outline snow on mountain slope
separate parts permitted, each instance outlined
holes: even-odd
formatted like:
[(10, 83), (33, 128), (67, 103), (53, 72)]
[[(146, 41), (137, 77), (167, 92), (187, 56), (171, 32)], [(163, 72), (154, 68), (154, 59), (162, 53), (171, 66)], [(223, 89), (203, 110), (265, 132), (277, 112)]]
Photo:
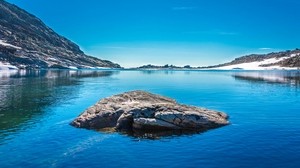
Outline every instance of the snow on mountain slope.
[(8, 43), (3, 40), (0, 39), (0, 45), (10, 47), (17, 49), (21, 49), (21, 47), (18, 47), (14, 45)]
[(12, 65), (8, 63), (4, 63), (0, 62), (0, 70), (5, 70), (18, 69), (17, 67)]
[(235, 69), (252, 70), (269, 70), (280, 69), (284, 69), (288, 70), (299, 69), (296, 67), (282, 67), (278, 65), (265, 66), (263, 65), (275, 64), (279, 62), (293, 57), (298, 56), (300, 55), (300, 53), (296, 54), (291, 54), (290, 56), (278, 58), (271, 58), (265, 59), (262, 61), (257, 61), (246, 63), (237, 64), (225, 66), (222, 66), (213, 68), (211, 69), (222, 70), (230, 70)]

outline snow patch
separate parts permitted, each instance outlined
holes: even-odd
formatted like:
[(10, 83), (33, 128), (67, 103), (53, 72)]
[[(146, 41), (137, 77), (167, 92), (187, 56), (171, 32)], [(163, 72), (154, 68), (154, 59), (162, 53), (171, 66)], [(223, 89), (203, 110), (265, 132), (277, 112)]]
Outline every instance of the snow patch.
[(8, 63), (4, 63), (0, 62), (0, 70), (17, 70), (18, 68), (17, 67), (12, 65)]
[(300, 55), (300, 53), (295, 53), (297, 54), (291, 54), (291, 57), (298, 56)]
[(114, 68), (104, 67), (96, 67), (96, 69), (102, 70), (100, 69), (105, 70), (112, 69)]
[(78, 68), (74, 66), (69, 66), (68, 68), (70, 69), (77, 70)]
[(3, 40), (0, 40), (0, 45), (10, 47), (17, 49), (22, 49), (22, 48), (8, 43)]
[(46, 59), (49, 61), (59, 61), (55, 58), (51, 57)]

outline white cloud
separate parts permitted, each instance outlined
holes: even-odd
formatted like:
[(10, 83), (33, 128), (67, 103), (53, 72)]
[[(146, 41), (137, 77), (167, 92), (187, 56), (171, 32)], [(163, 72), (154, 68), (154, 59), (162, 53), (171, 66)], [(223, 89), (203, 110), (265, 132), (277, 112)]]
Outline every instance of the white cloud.
[(118, 46), (103, 46), (103, 48), (110, 49), (128, 49), (128, 47)]
[(194, 31), (182, 32), (185, 34), (194, 34), (198, 35), (196, 34), (202, 35), (202, 34), (206, 35), (204, 34), (214, 35), (229, 36), (235, 36), (240, 34), (237, 32), (226, 31), (218, 30), (205, 30), (207, 31), (203, 30), (205, 31)]
[(187, 10), (192, 10), (198, 8), (196, 7), (191, 7), (183, 6), (181, 7), (172, 7), (172, 10), (178, 11)]
[(221, 32), (217, 32), (217, 34), (222, 35), (227, 35), (231, 36), (238, 35), (238, 33), (236, 32), (231, 32), (219, 31)]
[(272, 48), (262, 47), (264, 48), (259, 48), (259, 50), (272, 50)]

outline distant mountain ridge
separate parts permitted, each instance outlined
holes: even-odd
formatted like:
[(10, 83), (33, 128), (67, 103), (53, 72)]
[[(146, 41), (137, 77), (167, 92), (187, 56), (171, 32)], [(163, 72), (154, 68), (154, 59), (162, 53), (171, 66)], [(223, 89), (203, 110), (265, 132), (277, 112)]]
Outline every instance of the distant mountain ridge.
[(300, 49), (296, 49), (294, 50), (290, 50), (279, 52), (274, 52), (266, 54), (253, 54), (244, 56), (237, 58), (230, 62), (212, 66), (202, 67), (200, 68), (214, 68), (227, 67), (237, 65), (244, 65), (256, 62), (259, 63), (258, 66), (263, 68), (264, 66), (265, 68), (272, 67), (276, 67), (281, 68), (279, 67), (292, 68), (299, 68), (300, 66)]
[(0, 0), (0, 63), (8, 63), (19, 68), (69, 68), (73, 69), (82, 68), (93, 68), (97, 67), (120, 68), (120, 65), (108, 61), (85, 55), (80, 49), (80, 47), (66, 38), (59, 35), (50, 28), (45, 25), (42, 21), (33, 15), (18, 7), (3, 0)]
[(299, 69), (300, 67), (300, 49), (296, 49), (294, 50), (290, 50), (279, 52), (274, 52), (266, 54), (253, 54), (240, 57), (237, 58), (230, 62), (211, 66), (200, 67), (193, 67), (189, 65), (182, 66), (170, 65), (167, 64), (162, 66), (163, 65), (155, 65), (149, 64), (134, 68), (129, 68), (135, 70), (201, 70), (205, 69), (220, 70), (231, 70), (235, 69), (252, 70), (263, 70), (284, 69), (288, 70)]
[(139, 67), (133, 68), (130, 69), (180, 69), (187, 68), (185, 69), (193, 68), (191, 67), (188, 65), (187, 65), (183, 67), (178, 66), (174, 65), (169, 65), (167, 64), (162, 66), (158, 65), (157, 65), (147, 64), (149, 65), (144, 65)]

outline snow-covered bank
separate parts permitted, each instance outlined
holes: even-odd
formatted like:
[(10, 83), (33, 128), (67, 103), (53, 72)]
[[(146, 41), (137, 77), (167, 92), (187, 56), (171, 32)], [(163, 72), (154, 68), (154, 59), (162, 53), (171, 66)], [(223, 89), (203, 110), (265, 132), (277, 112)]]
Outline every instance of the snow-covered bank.
[(4, 63), (0, 62), (0, 70), (16, 70), (19, 69), (15, 66), (8, 63)]
[(286, 57), (276, 58), (272, 58), (266, 59), (262, 61), (258, 61), (254, 62), (237, 64), (212, 68), (210, 69), (217, 70), (231, 70), (235, 69), (248, 70), (296, 70), (300, 68), (298, 67), (282, 67), (278, 65), (266, 66), (263, 65), (274, 64), (275, 64), (286, 59), (294, 57), (300, 55), (300, 53), (297, 54), (291, 54), (290, 56)]

